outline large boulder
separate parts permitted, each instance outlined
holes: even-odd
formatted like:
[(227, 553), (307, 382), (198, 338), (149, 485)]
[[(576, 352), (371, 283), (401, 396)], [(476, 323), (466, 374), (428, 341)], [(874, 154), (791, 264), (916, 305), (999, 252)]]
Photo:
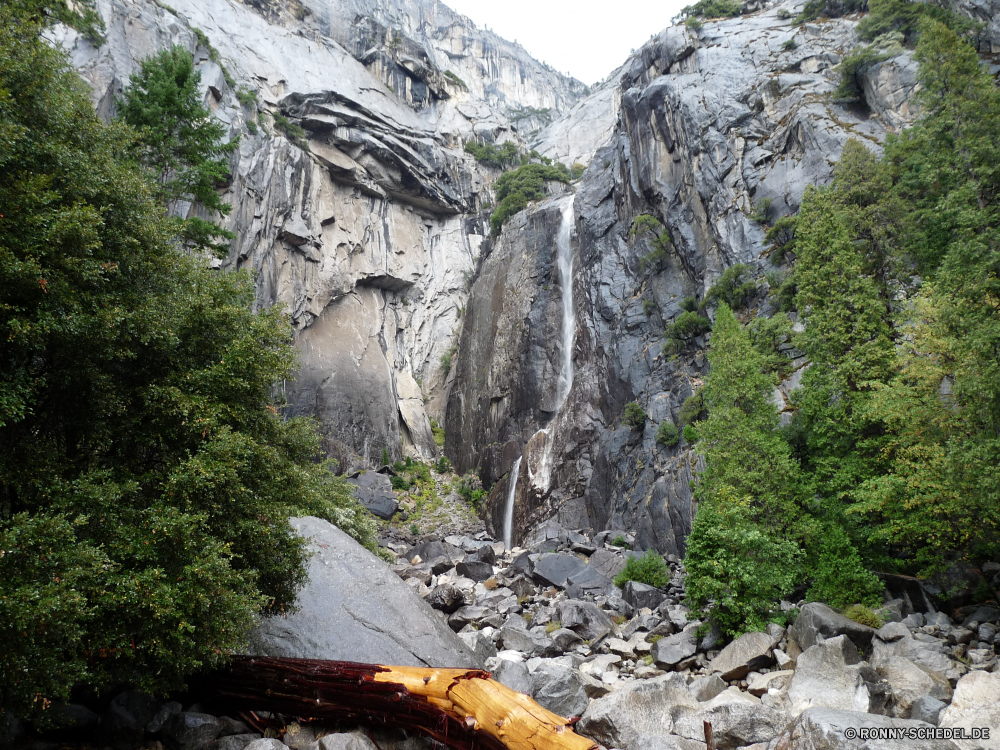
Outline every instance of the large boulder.
[(545, 660), (531, 673), (531, 695), (540, 705), (558, 715), (566, 718), (581, 716), (588, 707), (589, 701), (584, 682), (577, 670), (565, 665)]
[(742, 679), (751, 671), (755, 671), (774, 662), (773, 649), (775, 642), (771, 635), (761, 632), (750, 632), (742, 635), (725, 647), (710, 663), (709, 670), (721, 673), (722, 680), (730, 681)]
[(875, 668), (880, 668), (894, 657), (903, 657), (927, 669), (944, 674), (954, 667), (954, 663), (948, 655), (945, 642), (931, 637), (921, 641), (911, 637), (903, 637), (891, 643), (887, 643), (878, 638), (873, 639), (873, 643), (870, 661)]
[(892, 692), (894, 715), (903, 718), (909, 718), (912, 705), (920, 698), (926, 696), (940, 700), (946, 703), (950, 701), (952, 696), (952, 689), (947, 679), (941, 673), (930, 670), (902, 657), (894, 656), (878, 667), (878, 673), (888, 682)]
[(866, 663), (862, 663), (857, 648), (844, 634), (813, 646), (800, 655), (787, 694), (787, 706), (790, 713), (796, 715), (811, 707), (822, 707), (843, 710), (867, 711), (880, 707), (880, 701), (884, 702), (884, 691), (875, 687), (881, 682), (876, 672)]
[(646, 608), (654, 610), (665, 600), (667, 596), (665, 592), (660, 589), (640, 582), (632, 581), (627, 581), (622, 590), (622, 598), (637, 609)]
[(533, 572), (534, 577), (542, 583), (564, 589), (568, 584), (567, 579), (584, 571), (587, 566), (585, 562), (575, 555), (567, 554), (548, 553), (541, 556), (535, 564)]
[(901, 739), (863, 739), (858, 736), (861, 730), (888, 730), (931, 729), (932, 725), (922, 722), (851, 711), (816, 707), (807, 709), (800, 715), (776, 738), (768, 744), (767, 750), (958, 750), (957, 745), (950, 740), (930, 740), (905, 737)]
[(613, 630), (614, 624), (608, 615), (595, 604), (590, 602), (568, 599), (558, 603), (557, 608), (559, 619), (563, 627), (573, 630), (584, 639), (591, 640), (606, 632)]
[(331, 523), (314, 517), (291, 518), (292, 527), (309, 541), (308, 581), (297, 596), (295, 613), (263, 619), (250, 635), (250, 653), (267, 656), (337, 660), (410, 666), (481, 668), (482, 663), (449, 628), (438, 614), (380, 560)]
[(874, 629), (855, 622), (838, 613), (827, 605), (815, 601), (803, 606), (798, 617), (789, 632), (799, 646), (804, 651), (817, 643), (818, 637), (831, 638), (845, 634), (862, 652), (870, 653)]
[(991, 737), (987, 740), (960, 740), (955, 743), (963, 750), (973, 750), (980, 747), (984, 750), (1000, 750), (1000, 672), (972, 671), (962, 677), (957, 683), (950, 705), (940, 712), (939, 727), (961, 727), (966, 729), (991, 727)]
[(710, 709), (680, 717), (675, 724), (674, 732), (684, 738), (697, 741), (704, 741), (704, 723), (711, 722), (713, 734), (718, 750), (728, 750), (757, 743), (768, 742), (782, 732), (790, 720), (786, 714), (763, 705), (740, 701), (731, 701)]
[(681, 663), (696, 654), (698, 639), (694, 628), (658, 640), (652, 647), (651, 654), (653, 660), (659, 668), (666, 670), (676, 669)]
[(592, 702), (575, 728), (577, 732), (610, 748), (634, 748), (647, 747), (643, 739), (653, 737), (666, 737), (671, 734), (676, 720), (687, 713), (692, 713), (698, 709), (698, 703), (688, 690), (685, 676), (673, 674), (647, 680), (637, 681)]
[(399, 505), (395, 497), (389, 477), (374, 471), (365, 471), (347, 480), (355, 486), (355, 493), (358, 499), (367, 510), (380, 518), (388, 520), (398, 511)]
[(167, 719), (162, 728), (160, 734), (167, 746), (175, 750), (200, 750), (217, 738), (223, 732), (224, 724), (222, 720), (210, 714), (191, 712), (178, 712)]

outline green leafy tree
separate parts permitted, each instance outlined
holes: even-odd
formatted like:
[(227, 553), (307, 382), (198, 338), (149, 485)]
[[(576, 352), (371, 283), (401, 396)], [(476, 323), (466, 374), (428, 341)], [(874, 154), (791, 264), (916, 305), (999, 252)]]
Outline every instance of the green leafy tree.
[[(159, 198), (165, 205), (176, 205), (176, 201), (191, 201), (199, 204), (209, 213), (228, 214), (231, 206), (223, 202), (216, 189), (229, 175), (228, 157), (238, 145), (238, 140), (224, 141), (227, 129), (201, 104), (200, 75), (194, 68), (192, 55), (182, 47), (176, 46), (143, 61), (139, 72), (133, 75), (119, 105), (121, 118), (137, 131), (136, 152), (139, 160), (154, 178), (159, 188)], [(197, 215), (178, 221), (177, 232), (184, 242), (196, 249), (207, 249), (224, 258), (229, 242), (236, 235)]]
[(308, 513), (329, 519), (374, 549), (374, 527), (346, 484), (319, 461), (319, 436), (310, 421), (282, 419), (271, 399), (273, 384), (295, 370), (288, 321), (279, 309), (252, 314), (253, 284), (244, 273), (216, 274), (198, 258), (173, 248), (174, 227), (164, 218), (160, 191), (133, 162), (131, 129), (119, 121), (106, 127), (96, 118), (82, 83), (60, 52), (40, 40), (42, 25), (4, 4), (0, 14), (0, 294), (0, 706), (43, 721), (48, 703), (67, 699), (74, 684), (100, 688), (124, 684), (155, 692), (181, 687), (189, 674), (218, 664), (241, 645), (257, 612), (287, 610), (304, 575), (303, 544), (287, 524), (289, 515)]
[(491, 216), (491, 231), (494, 236), (499, 235), (503, 224), (507, 219), (526, 207), (529, 201), (539, 200), (545, 196), (545, 181), (570, 182), (570, 178), (565, 169), (539, 164), (527, 164), (514, 171), (503, 174), (495, 184), (496, 197), (498, 202), (496, 208)]

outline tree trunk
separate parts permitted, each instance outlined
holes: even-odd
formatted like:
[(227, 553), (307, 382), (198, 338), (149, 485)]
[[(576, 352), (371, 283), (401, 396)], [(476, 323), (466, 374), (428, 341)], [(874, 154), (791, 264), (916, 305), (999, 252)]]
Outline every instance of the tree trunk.
[(393, 667), (346, 662), (259, 657), (236, 657), (228, 670), (213, 675), (204, 684), (214, 701), (220, 701), (235, 709), (265, 711), (291, 716), (386, 725), (422, 732), (457, 750), (595, 750), (597, 744), (573, 732), (569, 722), (535, 703), (529, 696), (516, 692), (490, 678), (490, 674), (482, 670)]

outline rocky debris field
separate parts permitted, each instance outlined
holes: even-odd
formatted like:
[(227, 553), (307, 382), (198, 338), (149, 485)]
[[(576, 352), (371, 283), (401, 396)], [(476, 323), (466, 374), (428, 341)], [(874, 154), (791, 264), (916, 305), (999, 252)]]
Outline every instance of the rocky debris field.
[[(566, 717), (581, 717), (575, 729), (607, 748), (706, 750), (704, 722), (711, 722), (717, 747), (780, 750), (788, 748), (1000, 748), (1000, 671), (996, 671), (1000, 609), (993, 605), (967, 606), (948, 614), (934, 610), (930, 597), (906, 593), (885, 603), (879, 614), (886, 623), (877, 629), (860, 624), (821, 603), (781, 602), (792, 624), (787, 628), (772, 624), (765, 633), (748, 633), (727, 644), (717, 631), (695, 619), (684, 603), (684, 570), (677, 557), (666, 556), (671, 581), (663, 590), (632, 581), (619, 588), (612, 581), (636, 552), (610, 543), (623, 541), (617, 532), (602, 532), (593, 537), (553, 526), (531, 549), (506, 549), (486, 536), (452, 536), (411, 546), (390, 545), (401, 559), (392, 569), (432, 606), (501, 683), (528, 694), (546, 708)], [(878, 740), (848, 739), (854, 728), (929, 729), (993, 727), (989, 740), (918, 739)]]

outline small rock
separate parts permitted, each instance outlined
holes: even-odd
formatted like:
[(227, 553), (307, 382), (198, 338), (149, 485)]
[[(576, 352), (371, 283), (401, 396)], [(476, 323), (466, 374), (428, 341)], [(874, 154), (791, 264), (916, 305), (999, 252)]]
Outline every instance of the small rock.
[(749, 681), (748, 688), (748, 692), (752, 695), (759, 697), (763, 695), (772, 689), (782, 690), (788, 686), (794, 673), (794, 670), (782, 670), (767, 673), (760, 675)]
[(923, 721), (936, 726), (938, 723), (940, 714), (947, 704), (939, 700), (928, 695), (918, 698), (910, 707), (909, 718), (912, 720)]
[(466, 601), (464, 593), (453, 585), (449, 583), (443, 583), (434, 588), (427, 597), (427, 601), (433, 608), (449, 614), (453, 613), (464, 605)]
[(724, 648), (708, 667), (712, 670), (720, 672), (723, 680), (729, 681), (742, 679), (751, 671), (773, 663), (774, 659), (772, 650), (775, 644), (773, 637), (769, 634), (758, 632), (751, 632), (742, 635)]
[(209, 714), (188, 712), (181, 712), (173, 715), (164, 722), (160, 734), (167, 746), (179, 750), (201, 750), (218, 737), (223, 728), (223, 722), (215, 716)]
[(889, 622), (880, 629), (876, 631), (876, 635), (885, 642), (894, 642), (903, 638), (910, 637), (910, 630), (901, 622)]

